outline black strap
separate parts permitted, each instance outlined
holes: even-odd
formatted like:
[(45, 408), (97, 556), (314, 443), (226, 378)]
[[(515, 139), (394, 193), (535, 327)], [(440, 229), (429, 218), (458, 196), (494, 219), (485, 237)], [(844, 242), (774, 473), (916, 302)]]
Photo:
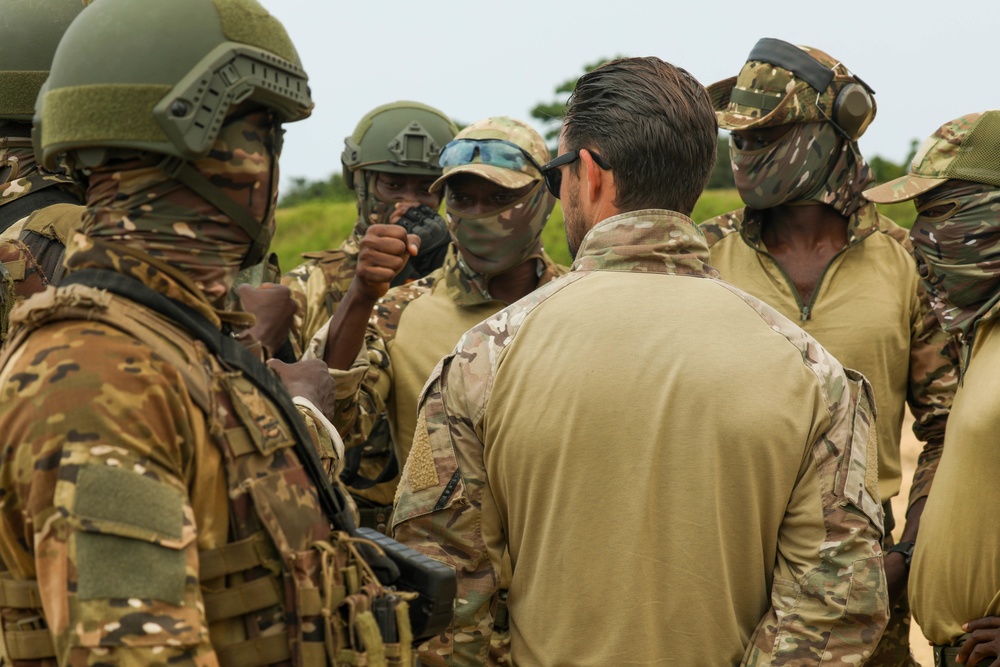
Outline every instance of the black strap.
[(340, 476), (341, 482), (355, 490), (365, 490), (375, 486), (395, 479), (399, 471), (398, 461), (389, 431), (388, 421), (383, 413), (376, 423), (369, 437), (369, 441), (373, 438), (384, 438), (388, 440), (389, 446), (387, 451), (389, 459), (376, 477), (372, 479), (363, 476), (359, 473), (363, 455), (364, 446), (353, 447), (345, 452), (344, 463), (344, 468)]
[(54, 185), (30, 193), (0, 206), (0, 231), (4, 231), (36, 210), (57, 204), (72, 204), (79, 205), (80, 202), (71, 195)]
[(230, 366), (240, 371), (278, 407), (292, 429), (296, 440), (294, 449), (317, 491), (323, 512), (335, 528), (353, 535), (357, 532), (354, 519), (340, 490), (331, 485), (322, 467), (310, 437), (296, 407), (276, 375), (234, 339), (224, 334), (196, 311), (149, 288), (138, 281), (122, 274), (100, 269), (85, 269), (72, 273), (63, 280), (62, 285), (80, 284), (106, 290), (147, 307), (177, 323), (203, 342), (209, 350)]
[(759, 61), (782, 67), (791, 71), (819, 92), (825, 91), (834, 79), (834, 72), (805, 52), (794, 45), (784, 41), (772, 38), (762, 38), (756, 43), (746, 61)]

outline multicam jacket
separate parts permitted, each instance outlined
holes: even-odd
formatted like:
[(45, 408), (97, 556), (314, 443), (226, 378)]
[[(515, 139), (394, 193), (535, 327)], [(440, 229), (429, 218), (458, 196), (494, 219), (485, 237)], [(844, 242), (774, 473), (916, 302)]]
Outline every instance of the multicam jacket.
[(647, 664), (668, 659), (678, 664), (792, 664), (859, 665), (870, 655), (885, 625), (887, 604), (880, 549), (883, 519), (877, 494), (871, 389), (859, 374), (844, 369), (815, 340), (764, 303), (715, 278), (704, 237), (689, 219), (674, 212), (646, 209), (599, 222), (585, 237), (571, 273), (549, 283), (470, 330), (433, 371), (420, 400), (413, 448), (402, 475), (393, 522), (396, 538), (454, 568), (460, 580), (453, 627), (421, 651), (424, 664), (480, 664), (490, 643), (502, 554), (508, 548), (513, 571), (508, 599), (514, 664)]
[(862, 372), (874, 387), (878, 409), (879, 489), (884, 502), (899, 492), (901, 477), (900, 434), (906, 403), (915, 417), (914, 432), (925, 445), (919, 458), (908, 504), (927, 496), (941, 455), (946, 425), (958, 377), (957, 354), (946, 333), (939, 326), (911, 255), (907, 231), (878, 213), (873, 203), (863, 206), (849, 218), (848, 244), (828, 265), (808, 304), (803, 303), (792, 283), (760, 239), (761, 215), (751, 209), (740, 209), (705, 222), (700, 227), (710, 243), (711, 262), (725, 280), (767, 302), (819, 340), (844, 365)]
[(330, 320), (348, 290), (356, 272), (359, 249), (357, 234), (352, 234), (335, 250), (304, 253), (305, 262), (282, 276), (281, 283), (289, 287), (298, 306), (290, 335), (300, 350), (304, 350), (313, 336)]
[[(328, 646), (353, 641), (355, 628), (333, 627), (337, 601), (344, 598), (344, 549), (329, 547), (336, 539), (293, 447), (292, 430), (273, 402), (240, 372), (229, 368), (174, 322), (134, 302), (82, 284), (36, 294), (18, 309), (0, 374), (0, 609), (7, 654), (19, 664), (99, 665), (207, 665), (326, 664)], [(78, 235), (79, 248), (68, 259), (68, 268), (96, 268), (123, 273), (188, 307), (219, 327), (225, 314), (214, 310), (188, 279), (170, 267), (135, 252), (122, 253)], [(303, 408), (309, 429), (329, 468), (334, 456), (330, 434)], [(351, 605), (350, 624), (365, 611)]]
[[(349, 371), (330, 371), (337, 382), (337, 410), (333, 421), (348, 448), (364, 445), (380, 416), (386, 413), (400, 468), (408, 456), (416, 420), (416, 404), (419, 393), (437, 362), (450, 351), (465, 331), (508, 305), (491, 297), (484, 277), (474, 272), (459, 258), (457, 249), (452, 244), (441, 267), (423, 278), (391, 289), (374, 308), (363, 347)], [(382, 505), (391, 505), (399, 477), (367, 490), (351, 490), (357, 495)], [(539, 287), (566, 272), (566, 268), (555, 264), (544, 252), (538, 260)], [(310, 343), (306, 356), (322, 357), (327, 338), (327, 327), (323, 326)], [(366, 457), (362, 473), (371, 479), (386, 462), (387, 456)]]

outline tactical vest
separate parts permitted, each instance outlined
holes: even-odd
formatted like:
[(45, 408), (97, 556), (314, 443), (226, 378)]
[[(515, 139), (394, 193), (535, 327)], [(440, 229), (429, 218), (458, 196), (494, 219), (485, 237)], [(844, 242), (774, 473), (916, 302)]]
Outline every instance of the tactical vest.
[[(241, 373), (228, 368), (201, 343), (173, 321), (127, 299), (85, 285), (70, 285), (59, 290), (49, 289), (18, 309), (7, 351), (0, 359), (1, 367), (32, 331), (62, 320), (95, 320), (137, 339), (178, 369), (195, 404), (202, 410), (212, 442), (223, 454), (229, 502), (230, 542), (221, 548), (199, 552), (199, 576), (210, 637), (221, 665), (251, 667), (274, 664), (305, 665), (415, 665), (407, 601), (417, 595), (384, 588), (359, 550), (360, 539), (331, 529), (296, 452), (291, 428), (273, 401)], [(5, 574), (0, 580), (0, 608), (4, 618), (3, 639), (7, 659), (53, 664), (54, 652), (47, 625), (7, 624), (7, 618), (44, 617), (36, 581), (17, 581)], [(213, 629), (241, 620), (246, 639), (226, 644)], [(395, 642), (383, 641), (384, 628), (393, 627)]]

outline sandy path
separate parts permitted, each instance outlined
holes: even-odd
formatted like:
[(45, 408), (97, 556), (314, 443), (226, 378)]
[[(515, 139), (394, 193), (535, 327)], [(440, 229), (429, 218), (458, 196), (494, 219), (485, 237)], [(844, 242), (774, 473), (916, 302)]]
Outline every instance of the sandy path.
[[(907, 410), (901, 439), (902, 485), (900, 494), (892, 499), (893, 514), (896, 519), (897, 525), (893, 536), (898, 540), (903, 528), (906, 507), (911, 481), (918, 457), (923, 446), (914, 436), (912, 430), (913, 419)], [(911, 651), (918, 662), (924, 667), (933, 667), (933, 656), (927, 641), (915, 623), (910, 627)]]

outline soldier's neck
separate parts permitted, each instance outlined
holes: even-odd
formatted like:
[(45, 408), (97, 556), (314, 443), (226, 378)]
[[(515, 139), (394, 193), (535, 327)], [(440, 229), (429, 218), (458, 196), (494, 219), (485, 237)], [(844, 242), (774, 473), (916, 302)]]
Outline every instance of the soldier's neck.
[(818, 203), (814, 205), (784, 205), (764, 210), (761, 231), (761, 238), (764, 244), (772, 254), (786, 252), (811, 252), (818, 248), (831, 248), (839, 250), (847, 244), (848, 234), (848, 220), (831, 207)]

